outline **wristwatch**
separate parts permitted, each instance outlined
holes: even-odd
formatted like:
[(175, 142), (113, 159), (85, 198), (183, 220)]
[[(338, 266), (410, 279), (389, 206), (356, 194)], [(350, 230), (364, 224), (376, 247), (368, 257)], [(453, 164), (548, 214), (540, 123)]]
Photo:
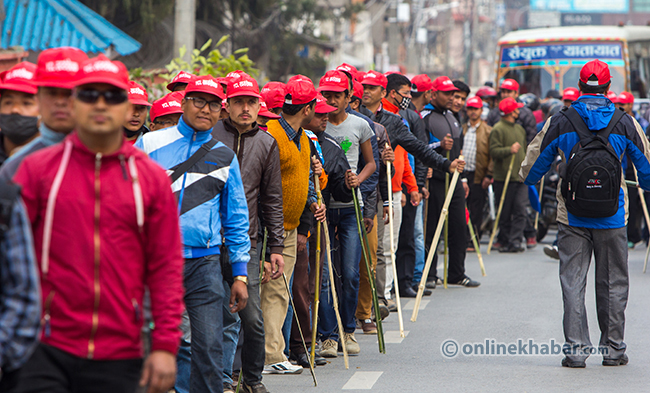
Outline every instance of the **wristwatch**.
[(240, 281), (245, 283), (244, 284), (248, 285), (248, 277), (246, 276), (236, 276), (235, 275), (234, 280)]

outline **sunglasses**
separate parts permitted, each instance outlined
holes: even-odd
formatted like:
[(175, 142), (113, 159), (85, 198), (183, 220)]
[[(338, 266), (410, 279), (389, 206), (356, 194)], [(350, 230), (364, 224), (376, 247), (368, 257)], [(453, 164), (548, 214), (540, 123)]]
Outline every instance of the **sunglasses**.
[(102, 96), (106, 104), (111, 105), (115, 105), (123, 103), (128, 100), (128, 96), (126, 91), (120, 89), (112, 90), (106, 90), (102, 91), (96, 90), (85, 89), (76, 91), (75, 97), (79, 100), (85, 103), (92, 104), (96, 103)]

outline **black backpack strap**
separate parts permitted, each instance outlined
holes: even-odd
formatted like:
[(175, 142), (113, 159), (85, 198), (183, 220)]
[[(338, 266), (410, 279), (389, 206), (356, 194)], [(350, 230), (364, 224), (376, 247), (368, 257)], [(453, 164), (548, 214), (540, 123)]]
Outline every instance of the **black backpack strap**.
[(623, 110), (616, 109), (606, 128), (597, 132), (596, 136), (593, 135), (593, 131), (589, 129), (584, 121), (577, 111), (572, 106), (560, 112), (568, 119), (578, 134), (582, 145), (584, 145), (596, 137), (601, 137), (603, 141), (606, 145), (608, 142), (608, 138), (612, 131), (625, 114)]
[(213, 138), (211, 140), (203, 144), (190, 158), (185, 161), (178, 167), (174, 171), (170, 176), (171, 183), (173, 183), (191, 168), (195, 164), (202, 158), (216, 145), (217, 141)]
[(9, 182), (3, 182), (0, 186), (0, 240), (4, 239), (4, 234), (9, 228), (13, 211), (13, 207), (20, 193), (20, 188), (19, 186)]
[(605, 142), (608, 142), (608, 138), (612, 131), (615, 127), (625, 115), (626, 114), (623, 110), (617, 109), (616, 109), (608, 125), (604, 130), (599, 132), (598, 135), (599, 136), (603, 138)]

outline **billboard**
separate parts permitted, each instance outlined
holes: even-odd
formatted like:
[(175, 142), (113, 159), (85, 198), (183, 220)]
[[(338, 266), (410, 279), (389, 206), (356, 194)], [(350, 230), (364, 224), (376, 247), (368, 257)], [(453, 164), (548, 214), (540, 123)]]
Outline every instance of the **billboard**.
[(574, 13), (629, 13), (629, 0), (530, 0), (530, 9), (540, 11), (554, 11)]
[(586, 59), (590, 60), (594, 58), (607, 59), (623, 59), (621, 43), (602, 43), (598, 43), (560, 44), (540, 44), (504, 47), (501, 54), (501, 62), (526, 62), (542, 60)]

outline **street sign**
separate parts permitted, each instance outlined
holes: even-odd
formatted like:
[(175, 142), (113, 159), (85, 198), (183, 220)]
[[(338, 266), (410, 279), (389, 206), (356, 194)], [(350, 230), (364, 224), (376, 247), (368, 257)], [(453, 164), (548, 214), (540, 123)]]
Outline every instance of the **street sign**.
[(602, 14), (590, 13), (578, 13), (580, 14), (572, 13), (562, 13), (562, 20), (561, 22), (562, 26), (592, 25), (602, 25)]
[(528, 14), (528, 28), (551, 27), (557, 27), (561, 25), (560, 12), (554, 11), (534, 11), (530, 10)]

